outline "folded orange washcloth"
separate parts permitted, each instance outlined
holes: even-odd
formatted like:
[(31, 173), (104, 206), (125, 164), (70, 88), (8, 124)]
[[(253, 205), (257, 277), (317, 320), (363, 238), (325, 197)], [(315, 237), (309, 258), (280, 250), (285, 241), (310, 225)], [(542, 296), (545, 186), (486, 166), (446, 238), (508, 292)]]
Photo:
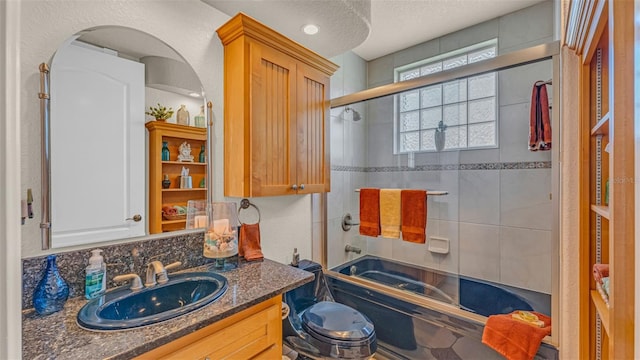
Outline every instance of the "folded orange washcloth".
[(403, 240), (416, 243), (425, 243), (426, 239), (426, 218), (427, 214), (426, 201), (426, 190), (401, 190), (401, 220), (402, 224), (401, 227)]
[(361, 235), (371, 236), (375, 237), (380, 235), (380, 217), (379, 204), (380, 190), (372, 188), (364, 188), (360, 190), (360, 222), (359, 231)]
[(239, 255), (244, 257), (248, 261), (258, 260), (263, 258), (263, 254), (261, 250), (260, 239), (260, 234), (259, 223), (253, 224), (242, 224), (240, 229), (239, 240)]
[(401, 189), (380, 189), (380, 214), (381, 236), (389, 238), (400, 238), (401, 220)]
[(513, 318), (512, 314), (490, 315), (483, 330), (482, 342), (495, 350), (509, 360), (529, 360), (533, 359), (544, 337), (551, 334), (551, 320), (548, 316), (535, 312), (530, 312), (536, 315), (544, 324), (544, 327), (538, 327)]
[(608, 277), (609, 275), (609, 265), (607, 264), (594, 264), (593, 267), (593, 276), (595, 281), (601, 285), (602, 285), (602, 278)]

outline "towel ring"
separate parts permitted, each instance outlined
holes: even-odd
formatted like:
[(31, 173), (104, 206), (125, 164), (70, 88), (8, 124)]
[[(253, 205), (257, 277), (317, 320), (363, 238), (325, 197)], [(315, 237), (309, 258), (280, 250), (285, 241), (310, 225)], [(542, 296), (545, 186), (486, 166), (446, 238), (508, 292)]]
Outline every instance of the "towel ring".
[(245, 209), (248, 209), (249, 207), (253, 207), (256, 211), (258, 215), (258, 220), (256, 223), (260, 223), (261, 215), (259, 209), (256, 205), (252, 203), (247, 199), (246, 198), (241, 200), (240, 204), (240, 208), (238, 210), (238, 220), (241, 225), (245, 225), (244, 224), (240, 219), (240, 212)]

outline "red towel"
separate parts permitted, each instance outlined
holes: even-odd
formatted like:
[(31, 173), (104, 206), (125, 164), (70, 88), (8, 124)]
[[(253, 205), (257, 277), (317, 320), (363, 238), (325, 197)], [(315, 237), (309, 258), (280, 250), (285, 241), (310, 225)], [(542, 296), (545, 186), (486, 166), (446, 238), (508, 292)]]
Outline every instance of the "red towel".
[(549, 103), (546, 85), (541, 81), (537, 81), (533, 87), (531, 102), (530, 117), (529, 142), (529, 150), (534, 151), (540, 150), (542, 151), (551, 149), (552, 134), (549, 110)]
[(359, 231), (361, 235), (372, 236), (380, 236), (380, 210), (379, 206), (380, 190), (371, 188), (365, 188), (360, 190), (360, 222)]
[(548, 316), (535, 312), (531, 312), (544, 322), (544, 327), (538, 327), (512, 318), (511, 314), (492, 315), (488, 318), (483, 331), (482, 342), (495, 350), (509, 360), (529, 360), (533, 359), (544, 337), (551, 334), (551, 320)]
[(425, 243), (426, 239), (426, 219), (427, 215), (426, 200), (426, 190), (402, 190), (401, 193), (401, 227), (403, 240), (416, 243)]
[(609, 265), (607, 264), (594, 264), (593, 267), (593, 276), (595, 281), (601, 285), (602, 285), (602, 278), (608, 277), (609, 275)]
[(258, 260), (263, 258), (263, 254), (261, 250), (260, 239), (260, 234), (259, 223), (253, 224), (242, 224), (240, 229), (239, 240), (239, 255), (244, 256), (245, 260), (249, 261)]

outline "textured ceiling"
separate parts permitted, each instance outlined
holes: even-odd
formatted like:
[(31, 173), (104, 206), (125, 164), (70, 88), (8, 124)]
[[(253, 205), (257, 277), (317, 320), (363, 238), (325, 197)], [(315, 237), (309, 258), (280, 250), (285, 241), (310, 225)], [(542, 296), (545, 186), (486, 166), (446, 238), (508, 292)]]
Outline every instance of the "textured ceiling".
[[(288, 37), (310, 49), (326, 57), (332, 57), (352, 49), (363, 42), (370, 33), (370, 0), (201, 0), (232, 17), (239, 12), (243, 12)], [(302, 32), (302, 27), (307, 24), (316, 24), (321, 30), (315, 35), (307, 35)]]
[[(273, 28), (283, 34), (326, 57), (331, 57), (352, 50), (366, 60), (371, 60), (414, 45), (538, 3), (545, 0), (201, 0), (232, 17), (238, 12), (242, 12)], [(313, 36), (306, 35), (300, 30), (306, 23), (313, 23), (320, 26), (320, 32)]]
[(371, 0), (371, 32), (368, 38), (360, 45), (352, 50), (364, 59), (369, 60), (418, 44), (515, 11), (543, 1), (544, 0)]

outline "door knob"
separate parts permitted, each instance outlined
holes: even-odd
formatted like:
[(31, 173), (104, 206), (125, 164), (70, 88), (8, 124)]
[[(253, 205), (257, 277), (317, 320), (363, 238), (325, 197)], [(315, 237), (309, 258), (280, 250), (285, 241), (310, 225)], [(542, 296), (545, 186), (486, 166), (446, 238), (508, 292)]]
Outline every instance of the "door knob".
[(142, 216), (138, 214), (134, 215), (133, 217), (125, 219), (126, 220), (134, 220), (132, 221), (138, 222), (142, 220)]
[(294, 191), (298, 189), (298, 188), (297, 184), (293, 184), (292, 187), (292, 188)]
[(305, 185), (303, 184), (301, 184), (300, 187), (301, 190), (304, 190), (305, 189)]

